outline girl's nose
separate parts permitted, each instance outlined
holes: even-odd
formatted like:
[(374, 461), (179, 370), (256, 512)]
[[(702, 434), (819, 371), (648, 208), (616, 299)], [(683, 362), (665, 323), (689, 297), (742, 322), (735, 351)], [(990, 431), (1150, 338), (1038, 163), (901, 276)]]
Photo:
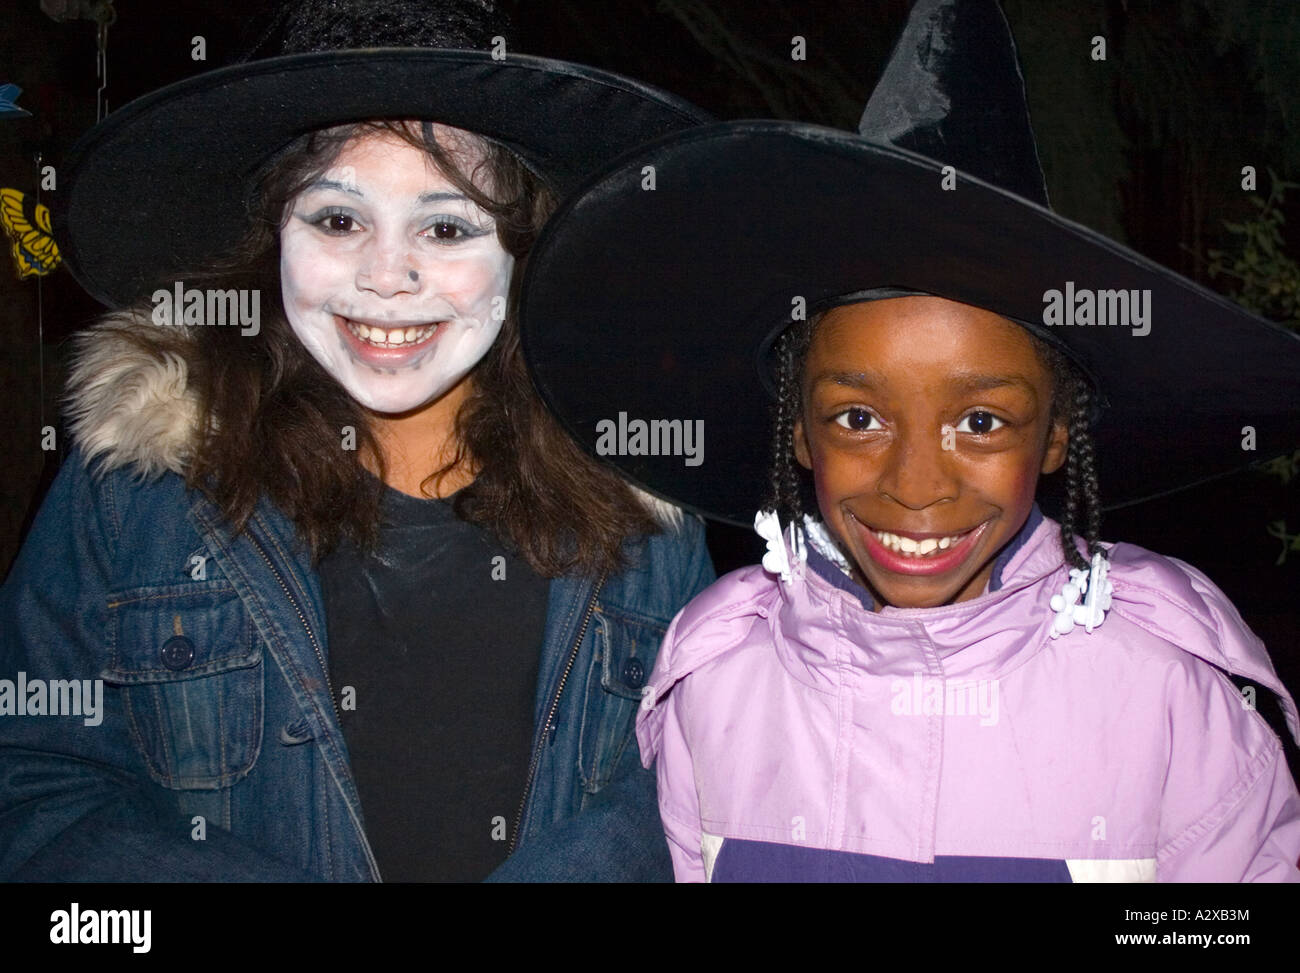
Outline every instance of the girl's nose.
[(371, 291), (381, 297), (388, 298), (403, 293), (416, 294), (425, 285), (415, 256), (406, 246), (387, 245), (375, 247), (370, 255), (370, 259), (362, 264), (357, 273), (357, 285), (359, 289)]
[(944, 449), (944, 436), (930, 434), (910, 434), (899, 437), (890, 447), (877, 486), (877, 491), (909, 509), (920, 510), (940, 501), (956, 499), (959, 492), (959, 481), (954, 450)]

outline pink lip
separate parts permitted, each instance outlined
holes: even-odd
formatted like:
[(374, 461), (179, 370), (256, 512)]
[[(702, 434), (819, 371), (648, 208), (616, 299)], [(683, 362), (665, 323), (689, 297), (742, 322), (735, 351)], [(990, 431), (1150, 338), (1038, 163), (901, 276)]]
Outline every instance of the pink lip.
[[(350, 319), (335, 313), (336, 328), (347, 344), (354, 358), (367, 365), (390, 368), (403, 366), (424, 353), (439, 337), (443, 332), (446, 322), (438, 322), (429, 336), (416, 343), (407, 343), (395, 348), (382, 348), (364, 341), (357, 337), (348, 325), (349, 321), (375, 327), (384, 327), (383, 324), (356, 319)], [(428, 321), (421, 325), (411, 324), (403, 326), (420, 327), (428, 327)]]
[[(912, 576), (928, 576), (942, 574), (957, 568), (970, 554), (991, 521), (986, 521), (966, 534), (961, 540), (946, 551), (923, 557), (911, 557), (896, 553), (881, 543), (872, 530), (853, 518), (853, 522), (870, 556), (883, 567), (892, 572)], [(914, 535), (910, 533), (890, 531), (901, 536), (950, 536), (946, 535)]]

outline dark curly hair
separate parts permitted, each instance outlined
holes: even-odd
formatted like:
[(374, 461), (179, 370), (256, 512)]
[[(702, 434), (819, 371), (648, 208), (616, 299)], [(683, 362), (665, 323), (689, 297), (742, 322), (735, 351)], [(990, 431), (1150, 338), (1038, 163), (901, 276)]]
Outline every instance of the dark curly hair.
[[(1068, 432), (1065, 507), (1060, 522), (1060, 542), (1067, 565), (1087, 570), (1092, 556), (1105, 551), (1100, 547), (1101, 507), (1094, 443), (1090, 429), (1095, 392), (1085, 374), (1062, 353), (1029, 331), (1037, 357), (1052, 376), (1051, 422), (1066, 421)], [(801, 385), (804, 363), (821, 314), (788, 327), (774, 345), (776, 400), (773, 410), (772, 460), (765, 508), (777, 511), (783, 521), (801, 523), (810, 494), (810, 475), (794, 459), (794, 429), (803, 408)], [(1087, 558), (1079, 553), (1074, 538), (1077, 532), (1086, 540)]]

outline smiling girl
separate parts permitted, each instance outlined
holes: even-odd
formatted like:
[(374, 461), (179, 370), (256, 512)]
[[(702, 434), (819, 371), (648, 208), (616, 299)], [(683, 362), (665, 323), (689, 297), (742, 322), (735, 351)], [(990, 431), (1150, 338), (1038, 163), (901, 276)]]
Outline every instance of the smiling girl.
[[(799, 394), (792, 402), (794, 457), (814, 475), (818, 510), (855, 565), (853, 575), (884, 604), (924, 608), (977, 598), (990, 584), (996, 555), (1016, 537), (1031, 513), (1039, 475), (1057, 471), (1066, 459), (1068, 435), (1051, 372), (1029, 333), (994, 313), (933, 297), (914, 296), (845, 305), (826, 312), (813, 326), (788, 332), (791, 378)], [(780, 498), (798, 505), (798, 495)], [(782, 459), (792, 451), (783, 443)]]
[[(531, 389), (521, 356), (510, 282), (559, 194), (639, 141), (698, 121), (692, 107), (626, 79), (561, 62), (497, 54), (503, 25), (488, 3), (329, 2), (289, 6), (283, 55), (199, 75), (122, 107), (87, 136), (61, 171), (58, 235), (70, 269), (91, 293), (118, 310), (77, 337), (68, 388), (72, 449), (0, 594), (0, 672), (104, 682), (102, 723), (60, 719), (0, 721), (0, 877), (51, 880), (295, 880), (660, 879), (670, 874), (655, 815), (653, 776), (638, 766), (633, 724), (640, 690), (671, 615), (713, 578), (700, 523), (646, 497), (582, 454)], [(252, 297), (259, 328), (161, 326), (145, 294), (184, 290)]]
[[(450, 182), (415, 143), (409, 128), (406, 139), (382, 132), (349, 141), (325, 173), (297, 194), (280, 236), (281, 281), (286, 313), (295, 332), (312, 354), (365, 408), (388, 414), (405, 412), (456, 386), (499, 334), (513, 259), (497, 241), (494, 218)], [(432, 125), (429, 140), (439, 145), (460, 147), (449, 154), (463, 172), (483, 165), (483, 148), (463, 132)]]
[(431, 125), (423, 138), (417, 125), (354, 134), (329, 167), (295, 196), (280, 236), (280, 277), (286, 316), (293, 332), (316, 361), (367, 411), (368, 426), (383, 443), (376, 458), (387, 463), (390, 485), (419, 497), (431, 456), (445, 464), (438, 491), (446, 496), (473, 481), (473, 468), (443, 448), (456, 443), (455, 418), (473, 385), (464, 378), (493, 344), (501, 330), (514, 257), (501, 246), (492, 213), (478, 204), (491, 205), (493, 187), (455, 186), (433, 163), (423, 141), (442, 147), (460, 172), (483, 171), (486, 145), (466, 132)]
[[(596, 416), (677, 414), (704, 422), (710, 459), (697, 470), (665, 458), (626, 457), (622, 468), (659, 493), (734, 523), (752, 519), (769, 546), (762, 563), (725, 576), (676, 616), (647, 685), (638, 731), (644, 759), (657, 767), (661, 815), (679, 881), (1300, 881), (1300, 802), (1278, 739), (1251, 703), (1261, 686), (1277, 694), (1293, 735), (1300, 723), (1263, 647), (1222, 592), (1194, 567), (1132, 545), (1100, 541), (1102, 497), (1131, 503), (1241, 466), (1243, 427), (1259, 434), (1261, 459), (1300, 444), (1293, 389), (1300, 358), (1298, 339), (1048, 210), (1009, 30), (992, 0), (921, 0), (863, 116), (863, 137), (795, 122), (733, 122), (677, 134), (641, 152), (659, 187), (644, 193), (627, 170), (610, 170), (550, 224), (533, 252), (524, 287), (524, 341), (541, 389), (591, 446)], [(1145, 326), (1049, 327), (1042, 301), (1067, 286), (1151, 296)], [(583, 335), (603, 378), (578, 390), (562, 352), (574, 337), (539, 323), (560, 319)], [(581, 265), (596, 255), (632, 272), (604, 274), (561, 316)], [(1044, 515), (1038, 501), (1059, 501), (1060, 521)], [(1063, 499), (1044, 476), (1064, 471)], [(1239, 694), (1229, 673), (1255, 684)]]

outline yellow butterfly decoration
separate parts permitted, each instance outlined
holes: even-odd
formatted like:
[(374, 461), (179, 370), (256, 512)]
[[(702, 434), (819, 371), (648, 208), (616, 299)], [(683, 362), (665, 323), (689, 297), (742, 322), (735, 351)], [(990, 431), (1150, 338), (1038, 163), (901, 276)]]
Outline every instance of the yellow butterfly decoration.
[(11, 242), (11, 252), (20, 278), (36, 275), (46, 275), (57, 267), (61, 259), (58, 248), (51, 234), (51, 223), (48, 207), (38, 203), (34, 206), (34, 225), (27, 215), (25, 206), (26, 198), (24, 192), (10, 188), (0, 188), (0, 221)]

